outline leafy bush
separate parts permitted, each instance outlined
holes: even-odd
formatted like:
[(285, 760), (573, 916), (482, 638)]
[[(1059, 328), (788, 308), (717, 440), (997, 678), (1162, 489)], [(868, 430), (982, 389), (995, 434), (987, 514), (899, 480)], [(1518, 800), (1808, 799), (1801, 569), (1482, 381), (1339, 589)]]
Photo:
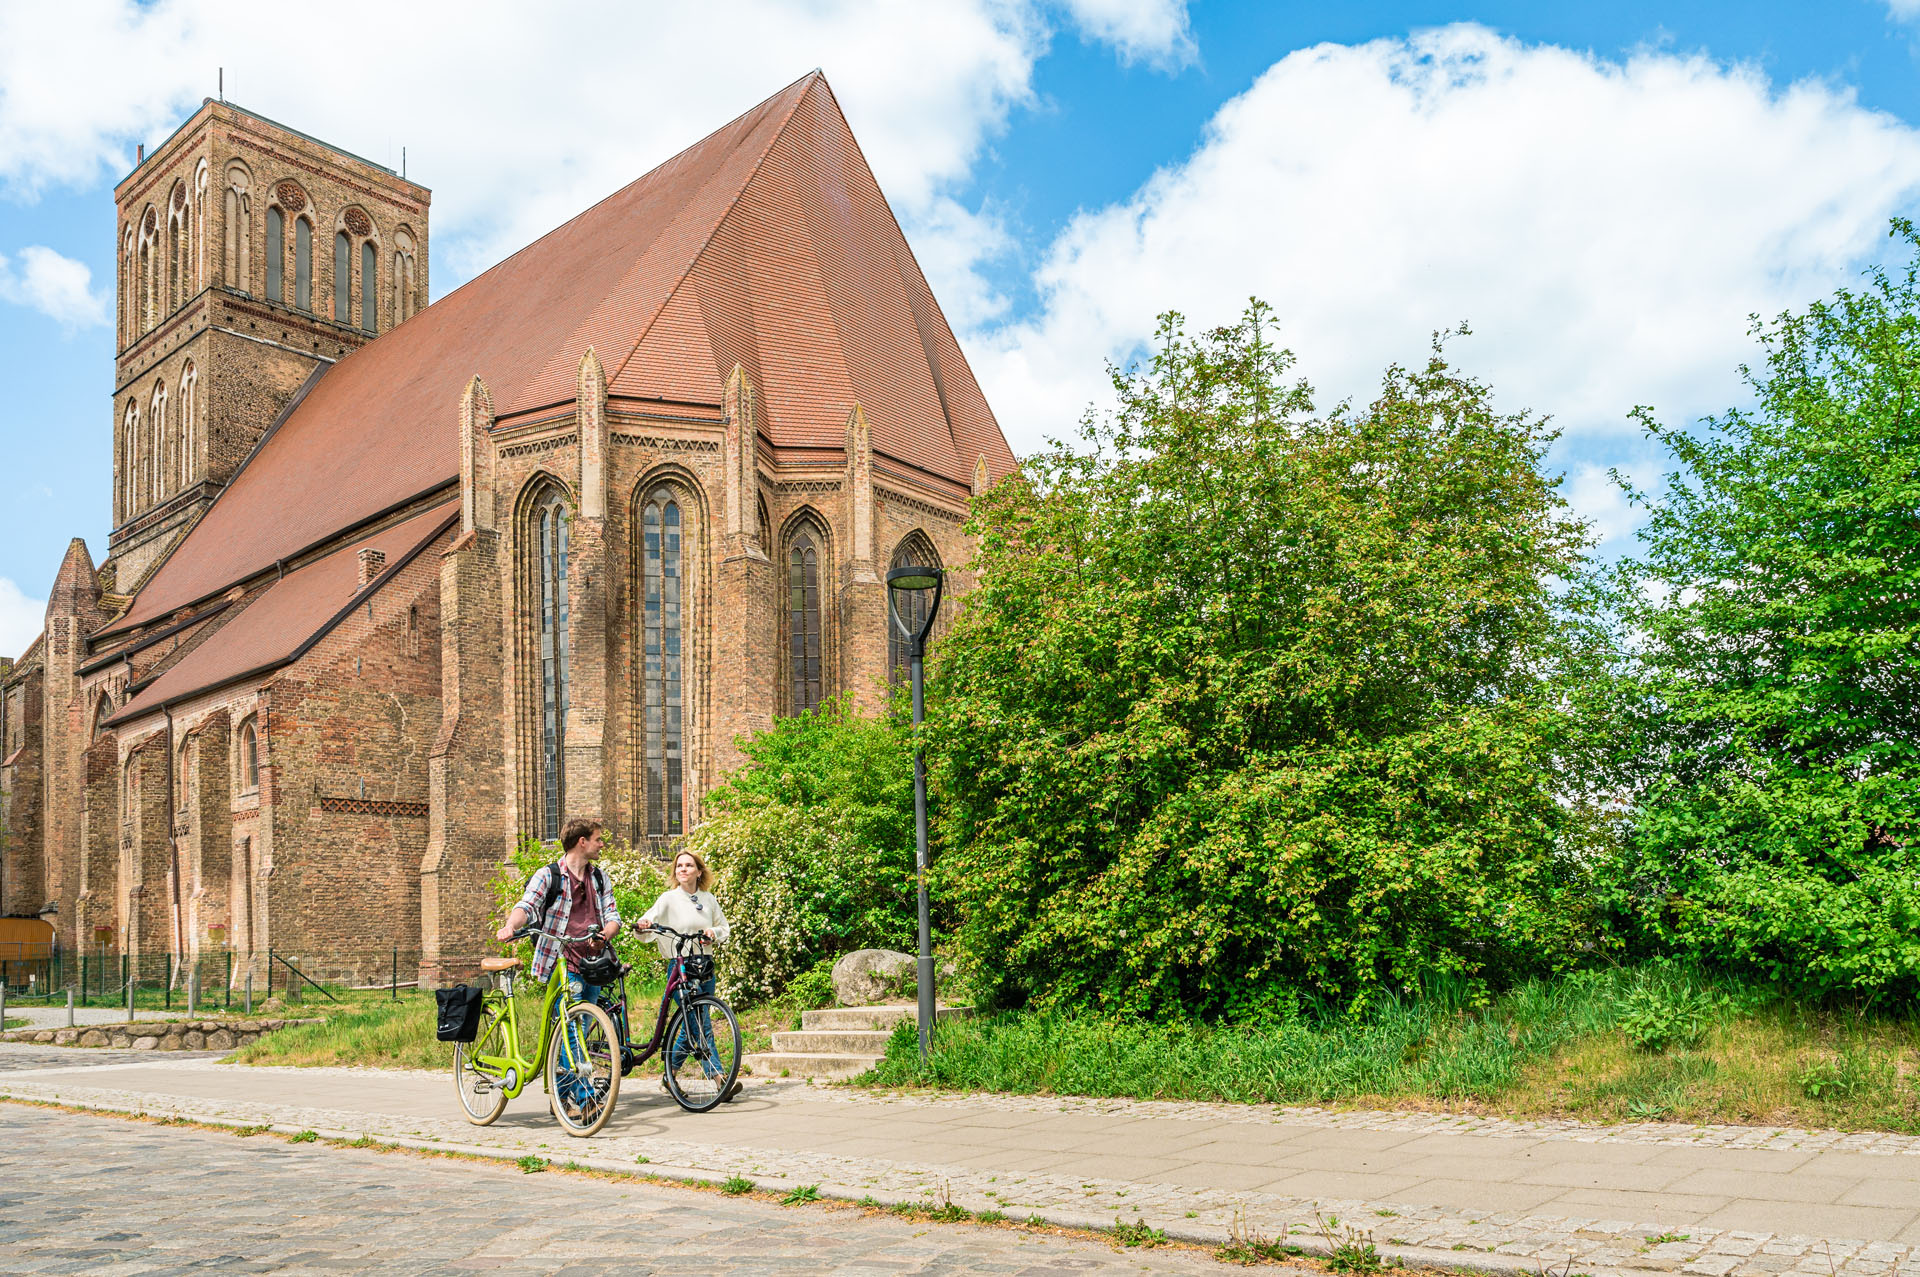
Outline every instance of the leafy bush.
[(1630, 620), (1644, 636), (1637, 755), (1653, 763), (1635, 791), (1629, 855), (1608, 876), (1615, 915), (1653, 947), (1683, 950), (1814, 993), (1904, 997), (1920, 988), (1920, 738), (1914, 718), (1920, 661), (1920, 522), (1913, 519), (1920, 448), (1911, 406), (1920, 399), (1920, 236), (1903, 220), (1894, 224), (1910, 255), (1903, 270), (1870, 272), (1869, 283), (1757, 329), (1766, 360), (1747, 375), (1755, 402), (1695, 427), (1647, 426), (1679, 463), (1661, 495), (1634, 494), (1649, 510), (1641, 561), (1625, 565)]
[(801, 973), (790, 982), (784, 992), (784, 996), (793, 1004), (802, 1010), (829, 1007), (834, 1004), (835, 997), (831, 975), (834, 960), (824, 957), (812, 967)]
[(1267, 312), (1257, 306), (1236, 326), (1189, 339), (1176, 315), (1163, 319), (1151, 368), (1115, 376), (1116, 411), (1086, 421), (1084, 447), (1043, 454), (975, 503), (978, 584), (939, 647), (927, 735), (941, 821), (938, 895), (959, 902), (965, 955), (997, 1000), (1112, 1015), (1283, 1022), (1301, 998), (1358, 1004), (1444, 977), (1485, 988), (1577, 962), (1595, 943), (1583, 865), (1608, 828), (1588, 794), (1608, 781), (1574, 713), (1611, 649), (1579, 592), (1556, 583), (1580, 578), (1586, 536), (1539, 468), (1551, 434), (1534, 418), (1496, 415), (1487, 389), (1453, 372), (1437, 348), (1424, 368), (1390, 369), (1375, 403), (1316, 414), (1307, 388), (1283, 384), (1292, 357), (1263, 340)]
[(748, 760), (706, 799), (711, 817), (689, 836), (689, 845), (705, 854), (720, 878), (716, 889), (732, 928), (733, 940), (719, 951), (718, 968), (727, 996), (745, 1005), (778, 996), (799, 976), (845, 952), (864, 947), (911, 948), (916, 932), (911, 742), (894, 720), (863, 718), (844, 694), (822, 704), (816, 711), (777, 720), (773, 727), (740, 745)]

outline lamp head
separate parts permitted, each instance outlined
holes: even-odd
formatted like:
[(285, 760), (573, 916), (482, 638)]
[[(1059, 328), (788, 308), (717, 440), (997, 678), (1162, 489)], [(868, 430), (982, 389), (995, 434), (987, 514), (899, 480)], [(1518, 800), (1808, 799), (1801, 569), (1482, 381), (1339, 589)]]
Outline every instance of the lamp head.
[(889, 590), (905, 590), (918, 591), (936, 588), (941, 584), (943, 573), (941, 569), (916, 566), (906, 566), (890, 570), (885, 578)]

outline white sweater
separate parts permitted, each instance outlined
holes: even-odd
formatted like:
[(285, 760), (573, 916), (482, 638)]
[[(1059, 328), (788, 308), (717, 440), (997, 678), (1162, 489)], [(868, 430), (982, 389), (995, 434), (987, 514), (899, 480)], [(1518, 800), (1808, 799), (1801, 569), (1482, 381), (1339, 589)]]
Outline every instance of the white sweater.
[[(684, 933), (697, 933), (712, 928), (718, 941), (724, 942), (730, 938), (730, 928), (714, 895), (706, 890), (690, 894), (676, 886), (662, 893), (642, 916), (646, 922), (667, 926)], [(661, 933), (654, 940), (664, 958), (671, 958), (675, 952), (675, 938)], [(710, 954), (713, 946), (703, 940), (695, 951)]]

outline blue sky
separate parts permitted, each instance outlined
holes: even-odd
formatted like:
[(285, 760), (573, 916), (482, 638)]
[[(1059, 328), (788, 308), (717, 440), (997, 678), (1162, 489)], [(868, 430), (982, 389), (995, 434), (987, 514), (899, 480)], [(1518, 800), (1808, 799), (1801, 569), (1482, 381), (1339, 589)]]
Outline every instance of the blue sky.
[(816, 65), (825, 68), (1018, 453), (1032, 451), (1102, 395), (1104, 360), (1128, 358), (1167, 306), (1206, 322), (1228, 318), (1254, 293), (1274, 304), (1304, 372), (1328, 399), (1366, 394), (1388, 361), (1420, 358), (1428, 332), (1468, 320), (1475, 334), (1452, 350), (1510, 406), (1551, 414), (1565, 433), (1553, 459), (1612, 554), (1630, 546), (1634, 517), (1605, 479), (1611, 466), (1651, 482), (1661, 465), (1626, 416), (1637, 402), (1679, 422), (1737, 401), (1747, 314), (1804, 305), (1887, 251), (1887, 218), (1920, 214), (1920, 0), (1691, 4), (1191, 3), (1169, 0), (955, 0), (935, 6), (868, 0), (731, 0), (706, 6), (417, 0), (394, 10), (421, 43), (419, 55), (394, 68), (352, 31), (315, 40), (307, 15), (222, 0), (99, 1), (61, 8), (0, 2), (0, 383), (13, 389), (0, 468), (0, 653), (24, 646), (69, 537), (103, 554), (108, 530), (113, 184), (225, 74), (232, 100), (381, 161), (407, 147), (410, 175), (434, 188), (432, 286), (437, 297)]

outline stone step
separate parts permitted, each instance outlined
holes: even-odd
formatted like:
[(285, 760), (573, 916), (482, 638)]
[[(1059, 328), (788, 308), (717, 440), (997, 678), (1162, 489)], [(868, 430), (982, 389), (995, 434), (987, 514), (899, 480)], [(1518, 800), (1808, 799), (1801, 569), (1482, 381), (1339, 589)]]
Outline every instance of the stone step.
[(772, 1048), (774, 1052), (843, 1055), (857, 1055), (878, 1057), (884, 1055), (891, 1032), (884, 1030), (803, 1030), (772, 1033)]
[[(805, 1011), (802, 1015), (803, 1031), (889, 1030), (902, 1020), (917, 1021), (917, 1009), (912, 1003), (851, 1008), (833, 1008)], [(972, 1007), (941, 1006), (937, 1010), (937, 1018), (942, 1020), (973, 1015)]]
[(825, 1080), (842, 1080), (858, 1076), (879, 1063), (880, 1056), (771, 1051), (763, 1053), (748, 1053), (743, 1060), (744, 1069), (756, 1078), (776, 1078), (784, 1076)]

